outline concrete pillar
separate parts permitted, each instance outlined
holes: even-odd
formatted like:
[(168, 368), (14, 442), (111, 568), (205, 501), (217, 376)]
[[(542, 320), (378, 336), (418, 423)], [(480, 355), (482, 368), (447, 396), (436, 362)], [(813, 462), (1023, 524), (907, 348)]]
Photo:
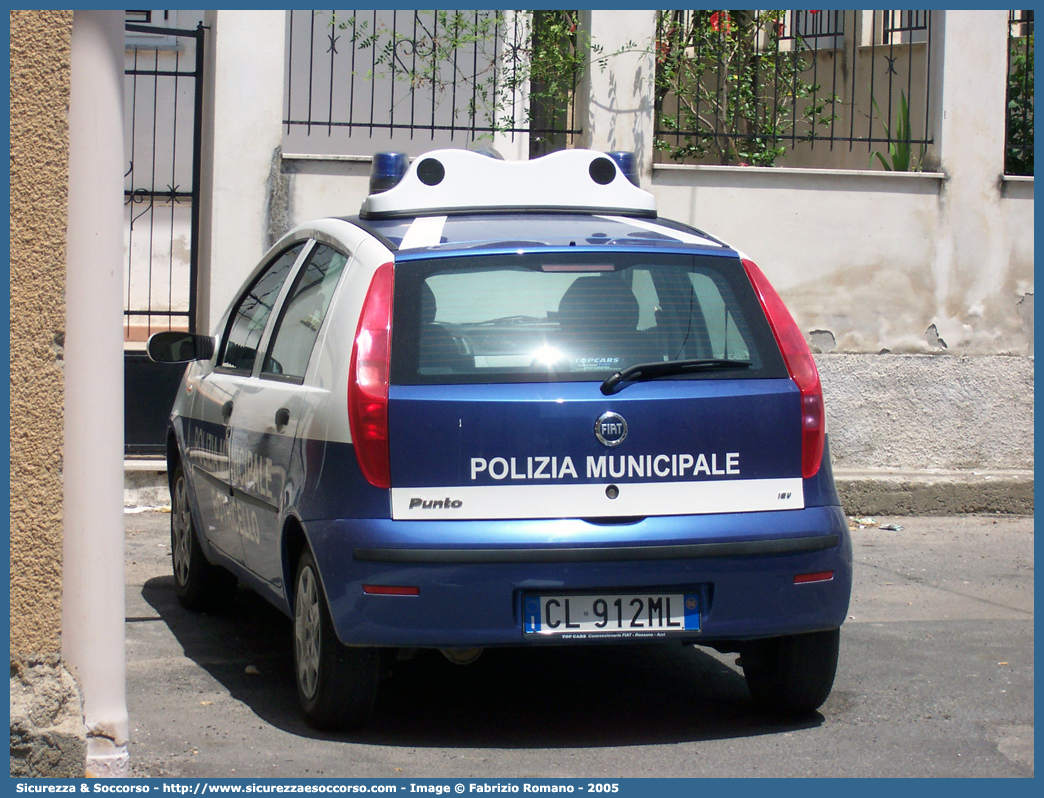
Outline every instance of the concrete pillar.
[(126, 775), (128, 728), (125, 691), (124, 519), (123, 512), (123, 177), (124, 171), (123, 124), (124, 20), (122, 11), (75, 11), (72, 31), (66, 301), (65, 372), (64, 517), (62, 654), (82, 686), (88, 738), (87, 765), (90, 774), (109, 777)]
[(198, 331), (209, 333), (267, 247), (282, 233), (287, 210), (270, 201), (270, 184), (279, 180), (283, 100), (286, 11), (206, 11), (204, 24), (209, 27), (205, 71), (201, 190)]
[(942, 168), (952, 179), (983, 185), (995, 185), (999, 175), (1003, 174), (1007, 69), (1007, 11), (1003, 10), (934, 12), (932, 19), (933, 59), (932, 64), (933, 76), (939, 76), (933, 86), (940, 109), (934, 145), (942, 162)]
[(578, 100), (583, 126), (582, 146), (601, 151), (631, 151), (635, 153), (642, 187), (649, 188), (652, 175), (654, 119), (655, 113), (655, 68), (654, 49), (656, 30), (656, 12), (652, 10), (587, 10), (580, 13), (580, 30), (590, 36), (591, 43), (599, 45), (603, 56), (608, 56), (604, 70), (597, 64), (589, 65), (581, 85)]
[[(1005, 242), (1001, 187), (1004, 165), (1007, 64), (1007, 10), (959, 11), (932, 12), (932, 50), (934, 143), (932, 154), (947, 177), (941, 196), (940, 230), (934, 263), (936, 317), (934, 321), (938, 337), (952, 349), (974, 336), (975, 319), (984, 316), (988, 300), (999, 295), (997, 289), (1005, 280), (1009, 268), (1010, 248)], [(1011, 295), (1012, 311), (1018, 297)]]

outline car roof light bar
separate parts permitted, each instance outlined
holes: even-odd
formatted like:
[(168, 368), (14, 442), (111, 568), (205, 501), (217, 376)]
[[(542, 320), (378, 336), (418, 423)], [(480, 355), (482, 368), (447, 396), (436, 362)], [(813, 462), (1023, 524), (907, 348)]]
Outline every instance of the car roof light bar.
[[(369, 195), (362, 205), (361, 214), (365, 219), (485, 210), (564, 210), (610, 212), (619, 215), (656, 217), (656, 203), (652, 194), (639, 188), (619, 164), (628, 158), (615, 159), (603, 153), (587, 150), (563, 150), (529, 161), (500, 161), (475, 152), (446, 148), (417, 157), (394, 187)], [(379, 156), (384, 169), (383, 153), (374, 158), (375, 172)], [(629, 156), (633, 173), (633, 153), (617, 153)]]

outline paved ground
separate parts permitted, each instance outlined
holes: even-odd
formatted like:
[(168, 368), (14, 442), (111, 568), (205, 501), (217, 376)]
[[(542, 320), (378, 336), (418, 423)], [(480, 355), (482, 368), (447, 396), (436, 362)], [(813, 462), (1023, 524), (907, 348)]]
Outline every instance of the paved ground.
[(675, 644), (631, 649), (586, 648), (488, 651), (473, 666), (454, 666), (435, 653), (397, 664), (383, 684), (376, 720), (365, 732), (349, 736), (317, 735), (299, 720), (292, 678), (289, 621), (242, 589), (231, 612), (223, 616), (193, 615), (180, 608), (172, 592), (167, 514), (127, 515), (127, 648), (132, 774), (140, 776), (420, 777), (863, 776), (1033, 776), (1033, 519), (1008, 517), (876, 518), (904, 526), (900, 532), (872, 526), (854, 530), (856, 577), (850, 620), (843, 627), (841, 659), (833, 693), (817, 718), (799, 725), (778, 725), (755, 713), (734, 657)]

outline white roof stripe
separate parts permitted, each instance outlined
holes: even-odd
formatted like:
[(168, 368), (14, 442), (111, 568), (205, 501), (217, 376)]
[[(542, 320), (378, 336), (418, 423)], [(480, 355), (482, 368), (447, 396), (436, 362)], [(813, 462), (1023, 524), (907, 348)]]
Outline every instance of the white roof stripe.
[(721, 247), (720, 243), (705, 237), (688, 233), (657, 224), (657, 223), (635, 218), (614, 216), (599, 216), (601, 218), (618, 223), (640, 228), (672, 238), (684, 243)]
[(399, 250), (435, 246), (441, 242), (442, 233), (447, 217), (443, 216), (435, 216), (431, 217), (419, 217), (410, 225), (399, 246)]

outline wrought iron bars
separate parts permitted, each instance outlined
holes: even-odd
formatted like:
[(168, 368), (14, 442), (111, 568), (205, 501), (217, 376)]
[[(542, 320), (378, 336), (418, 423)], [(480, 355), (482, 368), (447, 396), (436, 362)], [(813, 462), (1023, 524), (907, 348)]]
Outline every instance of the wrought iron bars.
[[(900, 135), (912, 155), (904, 168), (918, 168), (923, 149), (932, 142), (929, 126), (931, 12), (924, 11), (797, 11), (775, 12), (706, 11), (698, 12), (661, 12), (657, 45), (657, 158), (702, 163), (768, 165), (782, 161), (789, 166), (867, 169), (875, 151), (888, 154)], [(688, 68), (684, 83), (676, 80), (679, 70)]]
[(522, 113), (527, 100), (525, 57), (529, 45), (528, 14), (493, 11), (289, 11), (287, 18), (288, 43), (284, 117), (284, 153), (368, 156), (377, 149), (398, 149), (414, 155), (438, 146), (459, 146), (501, 134), (511, 137), (527, 132), (549, 149), (564, 147), (576, 133), (573, 103), (568, 102), (568, 120), (558, 108), (549, 113), (537, 108)]
[(1005, 174), (1033, 176), (1034, 132), (1033, 120), (1034, 98), (1034, 12), (1030, 10), (1011, 10), (1008, 16), (1008, 64), (1007, 77)]
[[(126, 236), (127, 256), (125, 267), (125, 341), (141, 341), (160, 329), (195, 329), (199, 212), (199, 188), (202, 108), (203, 26), (190, 30), (127, 24), (127, 33), (153, 35), (160, 41), (177, 40), (174, 46), (137, 44), (128, 47), (125, 74), (125, 144), (128, 169), (125, 175)], [(190, 42), (191, 53), (180, 43)]]

